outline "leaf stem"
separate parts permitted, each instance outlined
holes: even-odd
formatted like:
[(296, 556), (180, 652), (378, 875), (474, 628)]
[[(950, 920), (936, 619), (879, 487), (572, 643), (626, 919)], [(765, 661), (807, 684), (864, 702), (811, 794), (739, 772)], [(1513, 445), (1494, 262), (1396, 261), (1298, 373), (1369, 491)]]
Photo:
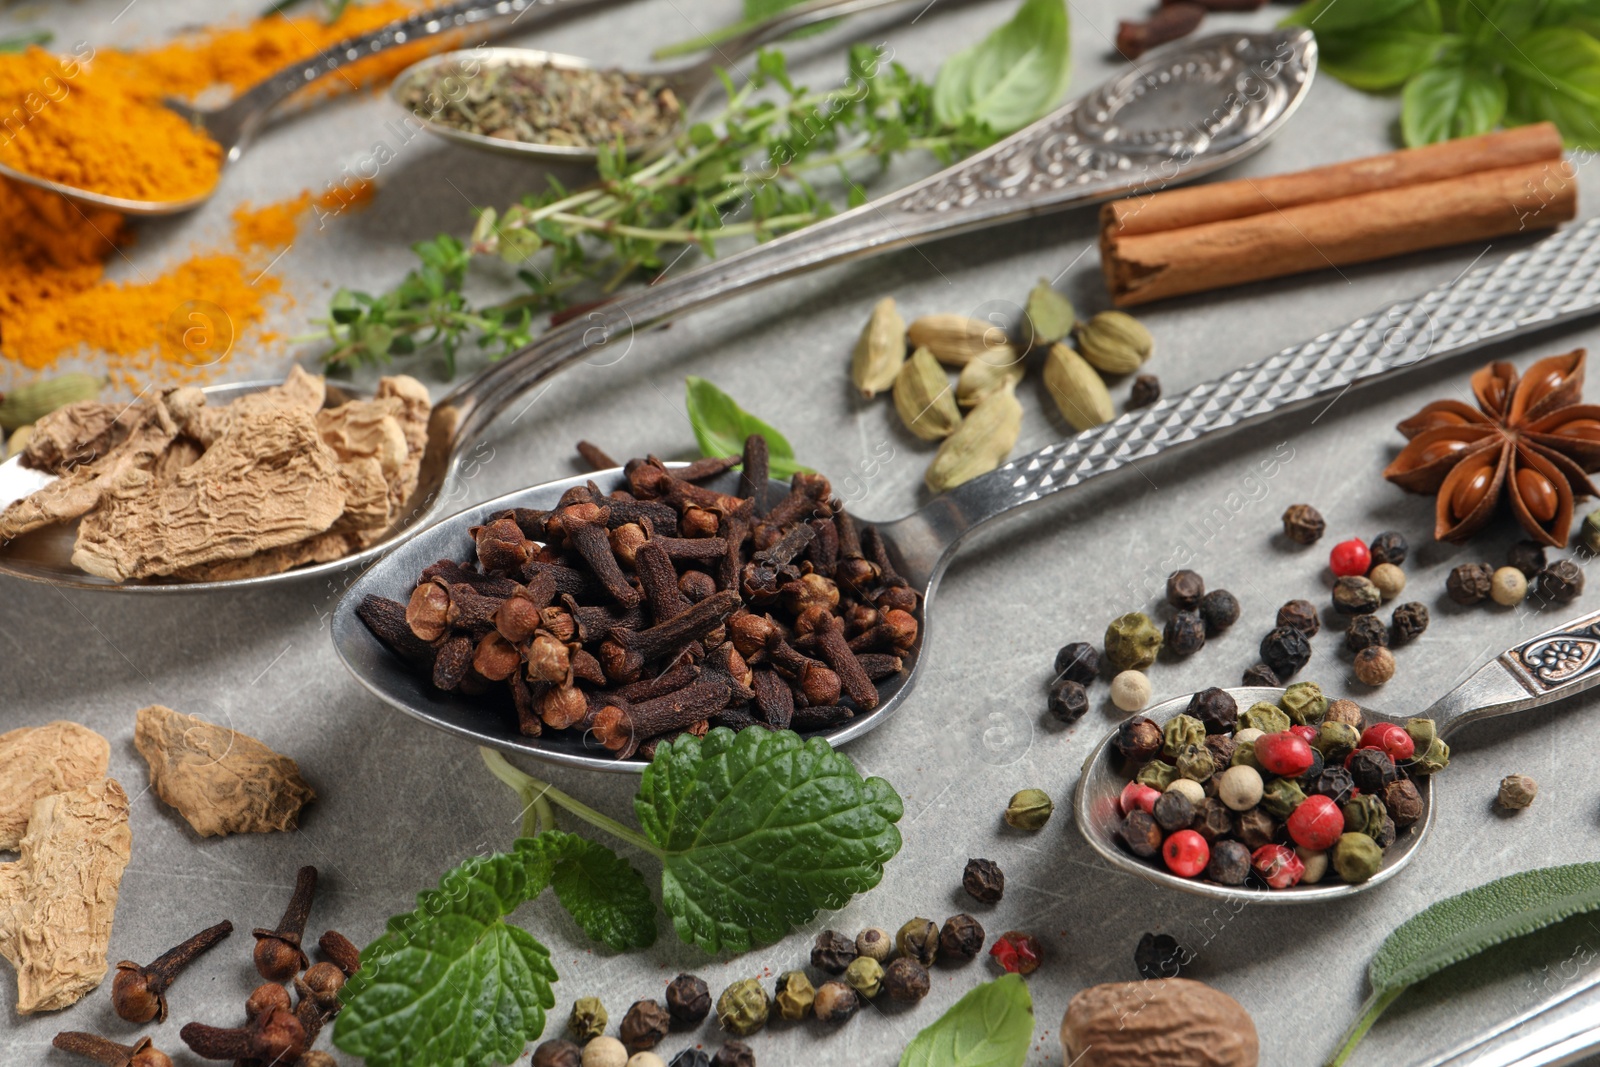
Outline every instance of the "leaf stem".
[(1355, 1048), (1388, 1006), (1404, 992), (1407, 987), (1399, 987), (1382, 991), (1375, 990), (1367, 999), (1362, 1006), (1360, 1015), (1342, 1037), (1339, 1047), (1323, 1067), (1340, 1067), (1345, 1064)]
[[(501, 781), (515, 790), (529, 805), (535, 819), (547, 817), (550, 827), (554, 825), (555, 815), (550, 802), (564, 808), (582, 820), (660, 859), (665, 858), (665, 852), (638, 832), (591, 808), (550, 784), (529, 775), (512, 765), (499, 753), (486, 747), (480, 747), (480, 753), (489, 770)], [(524, 814), (524, 836), (528, 836), (529, 816)]]

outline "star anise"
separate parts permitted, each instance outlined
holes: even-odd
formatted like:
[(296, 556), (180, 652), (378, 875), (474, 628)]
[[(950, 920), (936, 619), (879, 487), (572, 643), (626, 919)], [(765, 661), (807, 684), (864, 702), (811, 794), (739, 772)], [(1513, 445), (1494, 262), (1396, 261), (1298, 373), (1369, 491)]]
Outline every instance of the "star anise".
[(1434, 401), (1397, 426), (1410, 442), (1384, 472), (1386, 479), (1412, 492), (1437, 494), (1435, 538), (1463, 542), (1490, 520), (1504, 494), (1520, 524), (1537, 540), (1552, 547), (1565, 547), (1571, 527), (1574, 498), (1600, 494), (1584, 473), (1600, 469), (1600, 406), (1580, 404), (1586, 350), (1581, 349), (1537, 361), (1520, 380), (1511, 363), (1494, 362), (1477, 371), (1470, 380), (1479, 410), (1457, 400)]

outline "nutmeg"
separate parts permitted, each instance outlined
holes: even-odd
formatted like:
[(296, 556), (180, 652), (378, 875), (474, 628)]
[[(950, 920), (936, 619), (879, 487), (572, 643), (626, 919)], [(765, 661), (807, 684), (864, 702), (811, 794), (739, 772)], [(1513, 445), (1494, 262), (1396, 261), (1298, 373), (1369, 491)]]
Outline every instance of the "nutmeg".
[(1070, 1002), (1060, 1030), (1066, 1062), (1074, 1067), (1258, 1067), (1259, 1039), (1250, 1015), (1232, 998), (1200, 982), (1186, 979), (1169, 979), (1156, 984), (1148, 982), (1106, 983), (1080, 991)]

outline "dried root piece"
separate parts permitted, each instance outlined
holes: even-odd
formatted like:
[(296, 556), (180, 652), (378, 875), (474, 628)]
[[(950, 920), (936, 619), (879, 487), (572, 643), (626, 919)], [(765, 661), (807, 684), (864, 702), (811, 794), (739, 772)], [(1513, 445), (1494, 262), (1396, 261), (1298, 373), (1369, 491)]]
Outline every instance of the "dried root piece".
[(137, 711), (134, 745), (149, 764), (151, 787), (162, 801), (176, 809), (202, 837), (244, 832), (268, 832), (296, 828), (299, 810), (316, 795), (302, 778), (295, 760), (278, 754), (254, 738), (156, 704)]
[(130, 858), (131, 844), (127, 794), (113, 778), (99, 778), (75, 789), (43, 797), (34, 803), (16, 863), (0, 865), (0, 952), (17, 971), (18, 1014), (61, 1009), (75, 1003), (99, 984), (108, 970), (106, 954), (122, 874)]
[(35, 802), (45, 796), (75, 789), (106, 775), (110, 747), (105, 738), (84, 726), (66, 721), (56, 721), (41, 726), (19, 728), (0, 735), (0, 851), (16, 851), (24, 834)]
[(123, 441), (141, 418), (142, 412), (138, 405), (96, 400), (83, 400), (60, 408), (42, 417), (34, 423), (20, 462), (24, 467), (60, 474), (74, 467), (101, 457)]

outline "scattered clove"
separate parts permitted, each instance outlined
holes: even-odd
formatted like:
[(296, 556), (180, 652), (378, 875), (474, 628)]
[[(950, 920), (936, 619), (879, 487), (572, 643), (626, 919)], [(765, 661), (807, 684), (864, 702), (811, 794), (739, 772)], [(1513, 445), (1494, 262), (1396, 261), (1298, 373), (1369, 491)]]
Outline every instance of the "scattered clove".
[(196, 1022), (187, 1023), (180, 1031), (180, 1037), (198, 1057), (213, 1060), (258, 1060), (268, 1063), (296, 1063), (305, 1052), (309, 1044), (304, 1026), (295, 1013), (280, 1007), (274, 1007), (252, 1019), (242, 1028), (219, 1028)]
[(154, 1048), (149, 1038), (142, 1038), (130, 1047), (101, 1037), (83, 1032), (66, 1031), (58, 1033), (51, 1042), (56, 1049), (91, 1059), (108, 1067), (172, 1067), (172, 1060), (164, 1053)]
[(1116, 48), (1126, 59), (1135, 60), (1150, 49), (1188, 35), (1198, 28), (1206, 13), (1208, 5), (1194, 0), (1174, 0), (1166, 3), (1144, 22), (1120, 21), (1116, 38)]
[(133, 1023), (165, 1022), (168, 1012), (165, 992), (175, 978), (195, 957), (231, 934), (233, 927), (231, 922), (225, 920), (194, 935), (159, 957), (148, 966), (141, 966), (130, 961), (119, 961), (112, 988), (112, 1007), (120, 1018)]
[(294, 893), (276, 929), (257, 928), (253, 932), (257, 940), (254, 956), (258, 973), (269, 982), (284, 982), (296, 975), (309, 964), (301, 945), (301, 939), (309, 914), (318, 874), (315, 866), (304, 866), (298, 870)]
[(320, 952), (326, 959), (339, 967), (346, 977), (353, 976), (360, 968), (360, 949), (338, 931), (328, 930), (319, 938), (318, 945)]

